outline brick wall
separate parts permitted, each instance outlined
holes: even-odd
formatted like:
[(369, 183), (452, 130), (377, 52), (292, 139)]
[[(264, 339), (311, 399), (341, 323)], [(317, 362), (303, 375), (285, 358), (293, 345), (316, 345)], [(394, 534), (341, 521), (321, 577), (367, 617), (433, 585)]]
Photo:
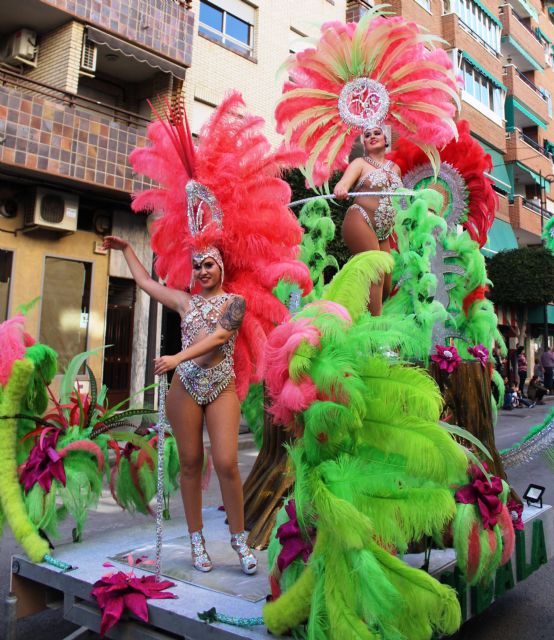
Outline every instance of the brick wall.
[(80, 62), (81, 58), (84, 28), (80, 22), (71, 21), (48, 33), (43, 35), (39, 38), (38, 66), (25, 75), (34, 80), (49, 84), (69, 93), (76, 94), (78, 89)]
[(194, 16), (186, 7), (186, 3), (169, 0), (40, 0), (45, 4), (55, 7), (85, 22), (92, 24), (159, 53), (177, 62), (190, 65), (192, 57), (192, 35)]

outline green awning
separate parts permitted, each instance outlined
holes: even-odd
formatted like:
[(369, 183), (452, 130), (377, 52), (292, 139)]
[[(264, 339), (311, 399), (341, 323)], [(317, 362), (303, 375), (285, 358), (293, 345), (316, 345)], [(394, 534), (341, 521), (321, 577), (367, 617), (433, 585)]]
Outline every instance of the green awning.
[(515, 165), (524, 171), (528, 173), (539, 187), (543, 187), (548, 194), (550, 191), (550, 183), (543, 177), (542, 177), (537, 173), (522, 163), (516, 160)]
[(473, 0), (474, 4), (486, 15), (491, 19), (491, 21), (501, 28), (503, 27), (502, 23), (497, 16), (496, 16), (485, 6), (478, 0)]
[(526, 10), (529, 15), (533, 18), (535, 22), (538, 22), (538, 12), (536, 8), (529, 2), (526, 0), (519, 0), (519, 2)]
[(551, 45), (553, 44), (551, 39), (538, 27), (536, 27), (535, 31), (539, 38), (543, 40)]
[(493, 76), (490, 72), (485, 69), (480, 65), (468, 54), (464, 51), (462, 51), (462, 57), (482, 75), (488, 79), (495, 86), (503, 90), (503, 91), (507, 91), (507, 87)]
[(518, 99), (511, 95), (506, 97), (505, 106), (505, 112), (507, 124), (507, 131), (513, 130), (515, 123), (513, 110), (516, 109), (525, 115), (541, 128), (546, 129), (548, 124), (540, 118), (527, 107), (521, 103)]
[(512, 228), (509, 223), (500, 219), (496, 218), (493, 223), (492, 227), (489, 231), (486, 244), (481, 248), (481, 252), (487, 257), (491, 257), (497, 253), (505, 250), (509, 250), (518, 248), (518, 243)]
[(512, 193), (512, 187), (505, 163), (503, 154), (486, 143), (480, 140), (478, 141), (485, 151), (487, 153), (491, 156), (493, 166), (490, 174), (485, 174), (494, 181), (496, 185), (499, 189), (508, 193)]
[(532, 67), (537, 71), (543, 72), (543, 67), (540, 62), (535, 59), (510, 35), (506, 35), (501, 37), (501, 43), (509, 42), (519, 53), (523, 57), (527, 60)]
[[(531, 324), (544, 324), (545, 320), (544, 306), (540, 305), (538, 306), (530, 307), (528, 311), (528, 322)], [(547, 320), (548, 324), (554, 324), (554, 305), (550, 304), (546, 306), (547, 316)]]

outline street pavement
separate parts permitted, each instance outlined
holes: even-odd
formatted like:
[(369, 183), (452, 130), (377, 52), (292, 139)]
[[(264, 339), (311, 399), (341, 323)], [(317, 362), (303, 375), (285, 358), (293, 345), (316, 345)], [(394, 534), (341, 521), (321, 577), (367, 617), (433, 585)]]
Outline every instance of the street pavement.
[[(552, 640), (554, 636), (554, 608), (551, 600), (554, 589), (554, 560), (540, 569), (524, 582), (519, 584), (481, 615), (468, 622), (456, 636), (456, 640)], [(496, 431), (498, 449), (506, 448), (523, 437), (532, 426), (539, 424), (554, 405), (554, 396), (546, 399), (546, 406), (537, 406), (532, 409), (515, 409), (510, 412), (500, 410)], [(85, 540), (105, 532), (119, 530), (124, 538), (126, 528), (144, 522), (145, 526), (152, 524), (149, 517), (122, 511), (113, 501), (108, 493), (104, 493), (97, 510), (90, 513), (85, 530)], [(63, 620), (61, 612), (55, 610), (41, 613), (19, 621), (17, 640), (61, 640), (76, 630), (76, 626)], [(515, 470), (508, 470), (508, 479), (520, 496), (530, 482), (547, 487), (544, 496), (545, 503), (554, 504), (554, 476), (540, 458)], [(2, 606), (9, 590), (10, 561), (11, 555), (20, 552), (8, 530), (0, 541), (0, 615), (2, 615)], [(246, 478), (256, 458), (257, 453), (250, 434), (240, 434), (239, 439), (239, 465), (242, 478)], [(204, 493), (204, 504), (207, 508), (221, 505), (221, 496), (215, 474), (213, 474), (208, 489)], [(183, 511), (179, 496), (171, 498), (171, 519), (183, 518)], [(68, 522), (61, 527), (57, 544), (71, 542), (72, 523)]]

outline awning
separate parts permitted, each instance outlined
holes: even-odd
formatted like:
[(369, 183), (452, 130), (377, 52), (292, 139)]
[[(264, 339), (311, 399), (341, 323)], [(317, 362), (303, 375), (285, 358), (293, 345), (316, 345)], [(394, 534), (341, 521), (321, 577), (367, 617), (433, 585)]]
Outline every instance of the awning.
[[(544, 324), (545, 320), (545, 307), (541, 305), (538, 306), (530, 307), (528, 313), (528, 322), (531, 324)], [(554, 305), (550, 304), (546, 306), (547, 318), (547, 324), (554, 324)]]
[(493, 180), (497, 187), (504, 192), (509, 193), (512, 191), (512, 187), (505, 163), (503, 154), (486, 143), (480, 140), (478, 141), (485, 151), (487, 153), (491, 156), (493, 166), (490, 174), (486, 173), (484, 174), (492, 180)]
[(488, 79), (493, 85), (503, 90), (503, 91), (507, 91), (507, 87), (497, 79), (488, 71), (484, 68), (468, 54), (464, 51), (461, 51), (462, 58), (468, 62), (472, 66), (482, 75)]
[(483, 4), (478, 0), (473, 0), (474, 4), (478, 6), (481, 11), (486, 15), (487, 15), (492, 22), (501, 28), (503, 27), (502, 23), (497, 16), (496, 16)]
[(537, 185), (541, 188), (543, 187), (548, 194), (550, 191), (550, 183), (543, 177), (542, 177), (534, 171), (522, 163), (516, 160), (515, 165), (530, 175)]
[(543, 67), (540, 61), (538, 61), (525, 50), (510, 34), (506, 36), (502, 36), (501, 43), (508, 42), (523, 58), (527, 60), (532, 67), (537, 71), (543, 72)]
[(186, 68), (163, 58), (153, 53), (148, 52), (115, 36), (106, 33), (93, 27), (88, 26), (86, 29), (86, 35), (89, 40), (98, 45), (105, 45), (113, 51), (118, 52), (127, 57), (133, 58), (139, 62), (146, 63), (151, 67), (172, 75), (182, 80), (185, 80), (186, 74)]
[(551, 45), (553, 44), (551, 39), (538, 27), (536, 27), (535, 30), (536, 34), (540, 37), (539, 38), (545, 41), (549, 44)]
[(507, 129), (509, 130), (515, 128), (513, 111), (515, 108), (531, 120), (538, 126), (544, 129), (547, 129), (547, 123), (541, 119), (512, 95), (506, 97), (505, 106), (505, 112), (507, 124)]
[(496, 218), (493, 223), (492, 227), (489, 231), (486, 244), (481, 248), (481, 252), (487, 257), (491, 257), (497, 253), (506, 250), (517, 249), (518, 245), (516, 237), (510, 224), (507, 222), (500, 219)]

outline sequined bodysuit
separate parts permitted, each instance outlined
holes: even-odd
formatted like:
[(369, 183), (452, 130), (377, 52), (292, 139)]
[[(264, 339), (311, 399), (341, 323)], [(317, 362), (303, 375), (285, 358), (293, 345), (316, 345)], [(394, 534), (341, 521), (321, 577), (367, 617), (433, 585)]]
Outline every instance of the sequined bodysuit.
[[(204, 405), (210, 403), (225, 389), (234, 377), (234, 367), (233, 356), (236, 334), (233, 334), (229, 340), (219, 347), (223, 357), (222, 361), (211, 367), (203, 367), (191, 360), (180, 363), (177, 367), (176, 371), (184, 387), (199, 405)], [(233, 295), (224, 293), (207, 299), (199, 295), (193, 295), (190, 300), (189, 307), (181, 322), (182, 348), (184, 350), (215, 331), (223, 312)]]
[[(387, 239), (392, 232), (396, 213), (390, 196), (382, 196), (379, 200), (378, 205), (374, 213), (374, 223), (371, 219), (366, 208), (358, 203), (353, 204), (347, 211), (355, 210), (360, 213), (370, 228), (374, 230), (379, 241), (383, 241)], [(401, 179), (392, 169), (394, 165), (391, 161), (387, 161), (382, 167), (368, 172), (359, 180), (354, 189), (357, 192), (382, 190), (391, 191), (403, 186)]]

